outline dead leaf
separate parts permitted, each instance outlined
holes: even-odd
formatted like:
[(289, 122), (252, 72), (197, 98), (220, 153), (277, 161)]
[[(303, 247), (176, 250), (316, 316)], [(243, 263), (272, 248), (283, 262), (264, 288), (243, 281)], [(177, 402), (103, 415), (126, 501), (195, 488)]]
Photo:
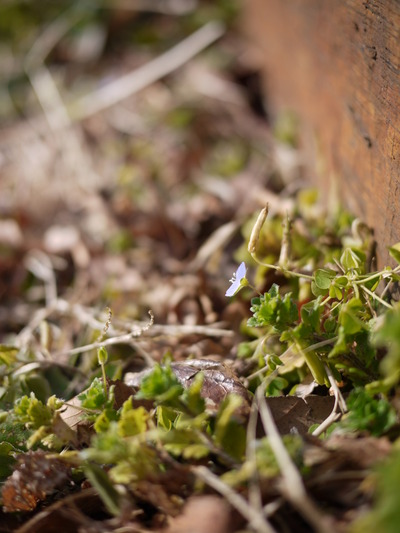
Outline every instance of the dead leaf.
[[(102, 502), (95, 489), (89, 488), (70, 495), (56, 502), (37, 514), (29, 520), (22, 526), (15, 530), (15, 533), (76, 533), (83, 522), (90, 522), (90, 516), (102, 515), (104, 517), (106, 511)], [(93, 525), (99, 523), (93, 520)]]
[(30, 511), (36, 508), (39, 501), (43, 500), (56, 489), (63, 485), (68, 481), (70, 473), (70, 467), (63, 461), (55, 457), (47, 457), (44, 451), (39, 450), (25, 453), (18, 456), (17, 465), (12, 475), (7, 479), (2, 488), (3, 510), (7, 512)]
[[(324, 396), (310, 395), (305, 399), (292, 396), (270, 397), (266, 399), (271, 411), (278, 429), (281, 434), (288, 434), (296, 431), (301, 435), (307, 435), (310, 427), (315, 424), (319, 424), (327, 418), (333, 409), (334, 403), (334, 398), (330, 396)], [(259, 431), (264, 431), (259, 426)]]

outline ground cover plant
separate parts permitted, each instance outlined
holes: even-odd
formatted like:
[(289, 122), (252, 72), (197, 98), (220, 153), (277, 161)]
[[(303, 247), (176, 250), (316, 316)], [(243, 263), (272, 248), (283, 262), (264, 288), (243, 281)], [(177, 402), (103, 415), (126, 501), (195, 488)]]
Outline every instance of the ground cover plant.
[(271, 124), (261, 103), (257, 73), (249, 68), (246, 47), (237, 33), (232, 3), (155, 2), (132, 11), (125, 5), (49, 6), (40, 13), (17, 2), (0, 7), (7, 23), (7, 50), (20, 60), (4, 71), (2, 80), (4, 127), (0, 135), (2, 190), (0, 226), (0, 421), (1, 531), (152, 531), (179, 532), (188, 531), (224, 533), (239, 531), (282, 532), (398, 531), (398, 486), (400, 307), (395, 298), (400, 270), (400, 243), (390, 247), (390, 266), (376, 267), (373, 231), (338, 205), (326, 208), (317, 191), (306, 186), (297, 143), (296, 117), (285, 113)]

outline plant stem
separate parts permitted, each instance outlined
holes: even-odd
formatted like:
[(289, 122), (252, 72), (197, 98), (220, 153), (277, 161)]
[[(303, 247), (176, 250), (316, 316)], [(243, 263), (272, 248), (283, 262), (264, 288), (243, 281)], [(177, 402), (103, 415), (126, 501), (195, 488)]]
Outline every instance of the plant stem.
[(107, 379), (105, 369), (105, 364), (103, 363), (101, 363), (102, 375), (104, 390), (105, 396), (107, 397), (108, 390), (107, 389)]
[(361, 275), (359, 279), (353, 282), (357, 284), (362, 284), (369, 281), (381, 276), (387, 278), (385, 277), (390, 277), (390, 275), (397, 273), (400, 271), (400, 265), (397, 266), (397, 267), (390, 271), (391, 270), (385, 270), (373, 273), (373, 274), (368, 276), (364, 279)]
[(364, 286), (361, 286), (362, 290), (368, 294), (373, 298), (380, 302), (381, 304), (390, 309), (394, 308), (393, 307), (377, 295), (368, 289)]
[(285, 269), (284, 267), (270, 264), (262, 262), (263, 261), (259, 260), (255, 252), (254, 251), (251, 255), (255, 262), (262, 266), (281, 272), (285, 275), (287, 275), (300, 278), (307, 279), (311, 281), (313, 280), (313, 276), (296, 272), (289, 270)]

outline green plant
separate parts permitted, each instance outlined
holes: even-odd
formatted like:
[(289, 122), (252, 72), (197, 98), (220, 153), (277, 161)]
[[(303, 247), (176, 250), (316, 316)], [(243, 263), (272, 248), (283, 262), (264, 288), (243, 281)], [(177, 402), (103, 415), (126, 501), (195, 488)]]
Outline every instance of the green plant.
[[(376, 354), (376, 346), (384, 339), (392, 339), (391, 345), (398, 343), (398, 334), (396, 308), (390, 301), (387, 290), (380, 294), (382, 281), (388, 286), (399, 279), (400, 266), (371, 273), (367, 271), (367, 254), (368, 238), (355, 240), (351, 246), (344, 242), (342, 249), (338, 248), (335, 256), (328, 252), (314, 257), (315, 267), (310, 271), (300, 267), (302, 258), (294, 258), (292, 254), (291, 223), (288, 218), (284, 219), (280, 254), (276, 265), (258, 258), (257, 250), (262, 240), (262, 230), (267, 218), (268, 206), (261, 211), (255, 223), (249, 239), (248, 251), (253, 259), (266, 274), (271, 270), (288, 279), (288, 283), (281, 287), (275, 282), (267, 292), (252, 299), (250, 309), (252, 316), (247, 323), (248, 327), (261, 329), (262, 333), (253, 349), (255, 355), (263, 354), (261, 361), (265, 368), (265, 375), (275, 370), (277, 365), (282, 365), (278, 373), (285, 373), (284, 358), (288, 352), (297, 354), (297, 368), (301, 360), (307, 365), (317, 383), (330, 385), (329, 374), (333, 373), (337, 380), (346, 379), (356, 385), (364, 385), (375, 382), (374, 392), (387, 390), (387, 384), (379, 377), (379, 366)], [(253, 287), (247, 278), (247, 266), (242, 262), (227, 292), (227, 296), (233, 296), (246, 286)], [(392, 347), (381, 365), (384, 371), (390, 374), (392, 387), (398, 380), (398, 350)], [(389, 250), (391, 254), (398, 262), (400, 258), (397, 244)], [(377, 331), (378, 317), (388, 312), (381, 329)], [(273, 351), (264, 352), (265, 346), (273, 346)], [(356, 224), (357, 237), (360, 231)], [(329, 258), (329, 264), (323, 264)]]

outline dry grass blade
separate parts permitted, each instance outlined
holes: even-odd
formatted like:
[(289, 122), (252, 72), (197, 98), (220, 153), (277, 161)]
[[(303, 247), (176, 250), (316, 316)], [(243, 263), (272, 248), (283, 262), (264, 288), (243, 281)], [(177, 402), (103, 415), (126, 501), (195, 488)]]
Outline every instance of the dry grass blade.
[(203, 466), (193, 467), (193, 471), (196, 476), (219, 493), (226, 498), (229, 503), (244, 517), (248, 520), (250, 528), (259, 533), (276, 533), (276, 532), (267, 519), (256, 509), (255, 509), (240, 495), (223, 482), (207, 468)]
[(71, 108), (71, 116), (76, 120), (81, 120), (106, 109), (146, 87), (169, 74), (183, 65), (222, 36), (224, 32), (224, 26), (216, 21), (208, 23), (175, 46), (163, 54), (134, 71), (118, 79), (97, 91), (82, 98)]

